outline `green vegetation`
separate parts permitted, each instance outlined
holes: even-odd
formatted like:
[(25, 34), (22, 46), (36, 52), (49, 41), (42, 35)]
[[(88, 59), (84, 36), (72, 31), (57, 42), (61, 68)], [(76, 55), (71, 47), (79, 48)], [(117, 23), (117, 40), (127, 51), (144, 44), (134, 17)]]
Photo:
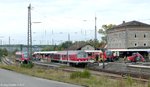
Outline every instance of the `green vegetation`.
[(72, 41), (68, 41), (61, 43), (58, 45), (50, 45), (46, 46), (41, 50), (44, 51), (61, 51), (66, 49), (72, 46), (73, 46), (74, 49), (75, 45), (77, 47), (81, 45), (82, 43), (82, 45), (85, 44), (89, 44), (94, 47), (96, 48), (100, 48), (104, 46), (105, 44), (105, 42), (101, 41), (103, 42), (99, 42), (97, 39), (97, 41), (90, 39), (92, 40), (82, 41), (76, 41), (73, 43)]
[(91, 74), (88, 70), (84, 70), (83, 72), (79, 71), (74, 72), (70, 74), (70, 78), (72, 79), (79, 78), (90, 78)]
[(109, 25), (104, 24), (104, 26), (103, 24), (101, 30), (100, 28), (98, 32), (103, 35), (102, 37), (102, 41), (104, 42), (108, 41), (105, 39), (107, 39), (106, 35), (106, 31), (109, 29), (111, 29), (117, 25), (111, 24), (107, 24)]
[(26, 61), (26, 60), (22, 62), (20, 66), (24, 68), (31, 68), (35, 65), (30, 61)]
[(0, 57), (7, 56), (8, 56), (8, 52), (7, 49), (3, 48), (5, 49), (0, 49)]
[[(0, 65), (0, 68), (6, 69), (29, 75), (38, 77), (47, 79), (59, 81), (69, 83), (75, 84), (82, 85), (89, 87), (150, 87), (150, 83), (148, 82), (143, 83), (141, 82), (134, 81), (131, 77), (127, 77), (127, 79), (122, 79), (124, 78), (118, 79), (112, 79), (108, 77), (104, 76), (99, 76), (91, 75), (89, 71), (88, 70), (84, 70), (83, 72), (72, 72), (74, 73), (66, 72), (61, 70), (55, 69), (46, 69), (39, 67), (35, 66), (31, 69), (32, 68), (25, 68), (17, 66), (12, 66)], [(72, 79), (71, 77), (72, 75), (76, 77)], [(79, 75), (80, 75), (80, 77), (76, 76)], [(82, 75), (80, 74), (82, 73)]]
[(146, 87), (150, 87), (150, 81), (149, 79), (148, 86)]

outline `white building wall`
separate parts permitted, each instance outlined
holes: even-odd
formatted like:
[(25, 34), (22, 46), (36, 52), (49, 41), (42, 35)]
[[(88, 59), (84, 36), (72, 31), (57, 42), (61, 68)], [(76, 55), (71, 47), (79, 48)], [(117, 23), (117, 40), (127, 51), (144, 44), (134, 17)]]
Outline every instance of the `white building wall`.
[(107, 36), (107, 38), (108, 48), (125, 48), (125, 31), (119, 31), (121, 32), (117, 32), (109, 33)]
[[(118, 29), (109, 30), (109, 32), (107, 32), (107, 45), (108, 49), (119, 49), (139, 47), (150, 47), (150, 28), (144, 28), (139, 27), (135, 28), (127, 28), (127, 32), (125, 29), (126, 28)], [(127, 33), (127, 37), (126, 39), (126, 35)], [(127, 43), (127, 48), (126, 46)]]
[(130, 31), (128, 33), (128, 45), (129, 49), (131, 47), (150, 47), (150, 29), (143, 28), (145, 29), (139, 28), (141, 29), (137, 28), (135, 29), (130, 29)]

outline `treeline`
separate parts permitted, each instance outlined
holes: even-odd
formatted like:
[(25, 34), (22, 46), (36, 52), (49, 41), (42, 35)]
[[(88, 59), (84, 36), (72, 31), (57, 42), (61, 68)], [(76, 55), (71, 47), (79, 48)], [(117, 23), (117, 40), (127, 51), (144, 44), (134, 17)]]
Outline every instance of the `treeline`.
[(98, 49), (104, 46), (105, 44), (105, 42), (101, 41), (101, 42), (93, 40), (89, 40), (87, 41), (74, 41), (76, 42), (68, 41), (64, 42), (58, 45), (53, 45), (47, 46), (42, 49), (42, 51), (52, 51), (59, 50), (57, 51), (65, 50), (71, 46), (77, 44), (89, 44), (97, 49)]
[(8, 52), (7, 49), (3, 48), (5, 49), (0, 49), (0, 57), (7, 56), (8, 56)]

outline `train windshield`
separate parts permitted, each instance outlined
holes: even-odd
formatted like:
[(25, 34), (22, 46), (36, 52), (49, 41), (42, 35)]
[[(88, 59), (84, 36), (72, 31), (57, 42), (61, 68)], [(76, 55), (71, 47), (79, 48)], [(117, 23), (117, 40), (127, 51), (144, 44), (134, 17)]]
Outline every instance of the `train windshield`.
[(28, 58), (28, 54), (26, 53), (24, 53), (24, 58)]
[(16, 55), (16, 58), (22, 58), (22, 55)]
[(112, 54), (112, 52), (110, 51), (106, 51), (106, 55), (109, 56), (113, 55)]
[(80, 58), (87, 58), (88, 57), (87, 53), (83, 52), (78, 52), (77, 57)]

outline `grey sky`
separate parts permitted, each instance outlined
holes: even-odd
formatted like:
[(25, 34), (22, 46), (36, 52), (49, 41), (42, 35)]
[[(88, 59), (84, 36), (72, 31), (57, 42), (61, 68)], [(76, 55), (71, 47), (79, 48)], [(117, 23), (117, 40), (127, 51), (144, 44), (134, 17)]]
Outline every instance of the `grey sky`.
[[(71, 35), (71, 40), (75, 41), (78, 40), (86, 40), (93, 39), (94, 37), (94, 20), (95, 14), (97, 17), (97, 26), (98, 30), (100, 28), (102, 24), (118, 24), (122, 23), (123, 19), (125, 21), (130, 21), (135, 20), (143, 22), (148, 23), (150, 24), (150, 16), (149, 18), (150, 12), (149, 13), (150, 4), (149, 6), (150, 2), (149, 0), (0, 0), (0, 22), (1, 26), (0, 39), (4, 41), (3, 42), (4, 44), (8, 44), (8, 38), (10, 35), (11, 39), (11, 43), (20, 43), (18, 44), (25, 43), (26, 45), (27, 27), (27, 8), (30, 2), (32, 5), (32, 22), (43, 22), (39, 24), (32, 24), (33, 38), (33, 43), (36, 44), (42, 44), (47, 43), (52, 44), (52, 40), (54, 44), (55, 43), (59, 43), (67, 40), (67, 34), (70, 33)], [(100, 35), (98, 35), (98, 39), (100, 40)], [(85, 20), (87, 21), (82, 21)]]

